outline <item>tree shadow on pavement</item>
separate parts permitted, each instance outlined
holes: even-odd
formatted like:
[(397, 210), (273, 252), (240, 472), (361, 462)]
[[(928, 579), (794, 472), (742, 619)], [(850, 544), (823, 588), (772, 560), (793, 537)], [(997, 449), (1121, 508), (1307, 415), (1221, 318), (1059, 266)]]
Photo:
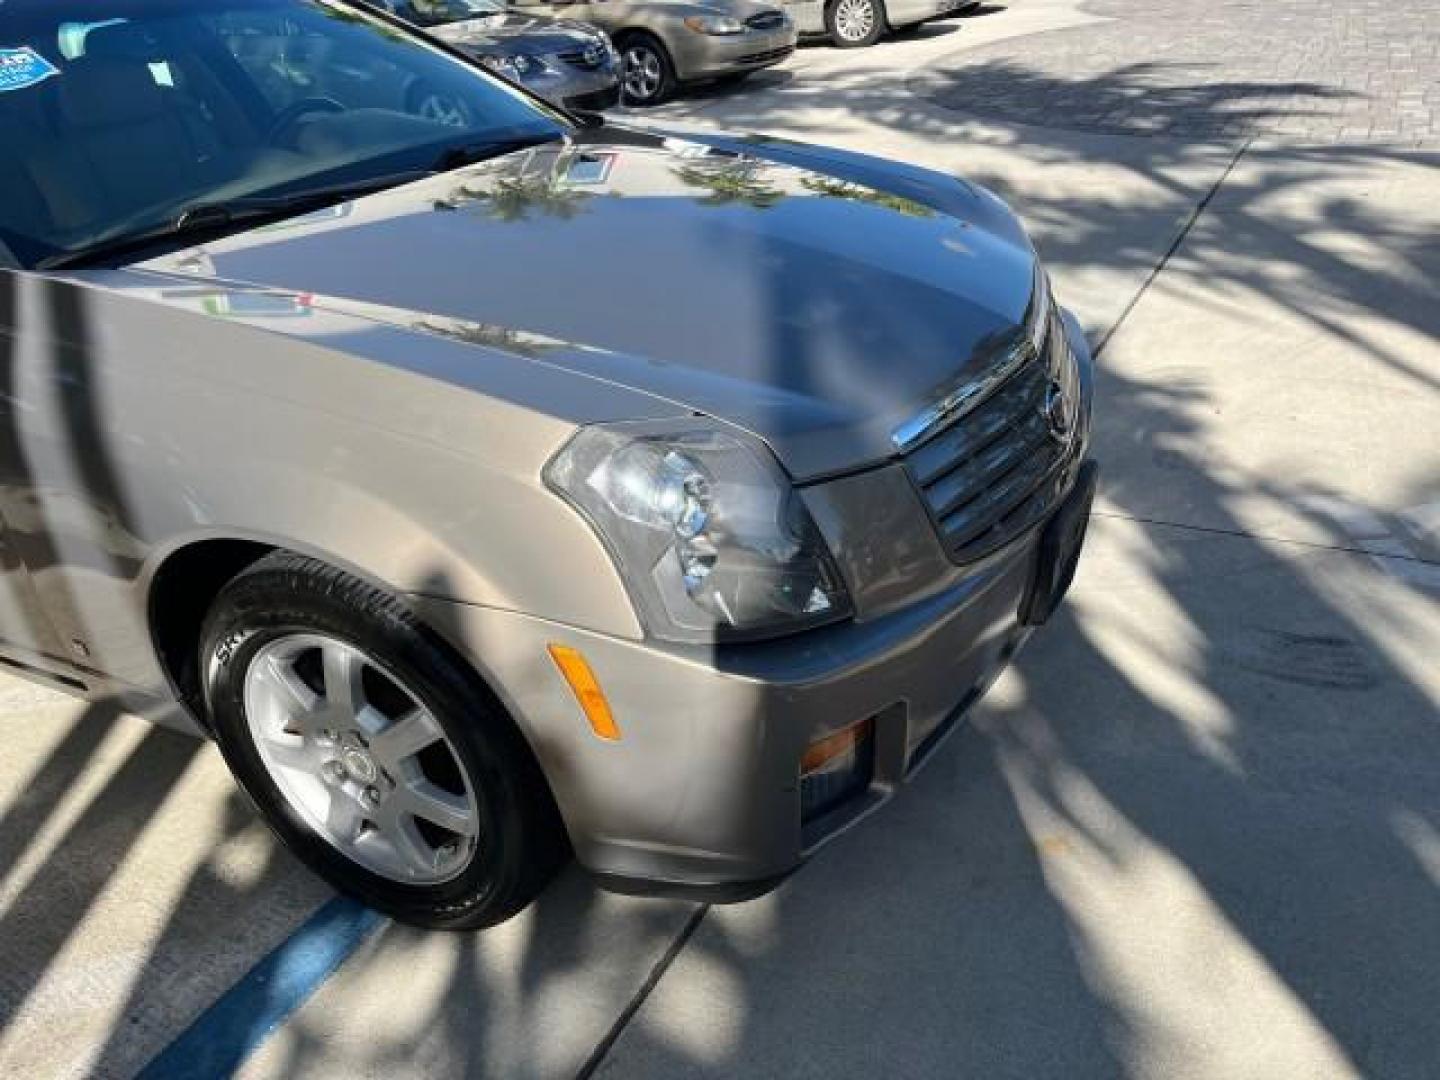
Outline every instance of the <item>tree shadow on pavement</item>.
[(1157, 136), (1177, 135), (1190, 139), (1242, 137), (1273, 127), (1292, 117), (1339, 115), (1344, 102), (1353, 96), (1346, 90), (1310, 80), (1272, 81), (1214, 79), (1212, 65), (1149, 60), (1119, 66), (1097, 75), (1062, 79), (1033, 69), (1020, 61), (998, 58), (924, 72), (911, 81), (918, 92), (941, 107), (1001, 121), (1122, 135)]
[[(6, 960), (0, 984), (0, 1042), (16, 1075), (70, 1062), (69, 1072), (108, 1076), (130, 1076), (292, 929), (327, 895), (323, 887), (281, 853), (219, 768), (196, 769), (197, 759), (208, 756), (204, 742), (157, 727), (135, 739), (135, 721), (119, 724), (121, 708), (105, 701), (78, 710), (49, 705), (24, 723), (69, 724), (0, 820), (0, 847), (6, 857), (0, 885), (10, 896), (0, 915), (0, 953)], [(225, 785), (224, 820), (214, 829), (200, 814), (210, 812), (217, 792), (206, 783)], [(95, 1016), (113, 1017), (108, 1037), (93, 1043)], [(35, 743), (18, 735), (9, 741), (17, 754)], [(188, 813), (173, 803), (176, 796), (190, 800)], [(134, 745), (118, 749), (107, 745), (123, 737)]]
[[(1072, 604), (1042, 631), (991, 701), (883, 812), (834, 844), (771, 898), (712, 911), (602, 1066), (607, 1075), (1049, 1076), (1283, 1073), (1301, 1059), (1324, 1071), (1429, 1077), (1440, 936), (1440, 884), (1432, 867), (1440, 824), (1435, 688), (1415, 650), (1434, 638), (1434, 601), (1306, 501), (1318, 490), (1309, 481), (1215, 469), (1211, 389), (1149, 370), (1122, 328), (1101, 357), (1096, 446), (1111, 450), (1102, 516)], [(606, 957), (619, 936), (665, 944), (676, 932), (673, 908), (606, 897), (571, 872), (516, 921), (486, 935), (436, 935), (391, 928), (357, 957), (348, 985), (331, 985), (337, 1013), (297, 1017), (279, 1037), (273, 1071), (287, 1075), (551, 1075), (576, 1059), (553, 1049), (558, 1000), (603, 1032), (636, 988)], [(1398, 341), (1440, 335), (1435, 235), (1424, 222), (1316, 186), (1353, 170), (1435, 170), (1432, 155), (1377, 149), (1253, 147), (1168, 262), (1165, 280), (1220, 314), (1244, 300), (1343, 348), (1425, 401), (1435, 396), (1434, 352), (1416, 355)], [(1068, 132), (964, 122), (858, 66), (833, 84), (725, 100), (730, 125), (815, 136), (806, 101), (921, 139), (955, 139), (952, 161), (975, 149), (1025, 165), (976, 175), (1019, 203), (1056, 278), (1119, 270), (1138, 290), (1238, 148), (1151, 138), (1087, 142)], [(3, 953), (25, 956), (1, 984), (8, 1023), (40, 984), (195, 756), (197, 744), (149, 734), (62, 835), (71, 863), (41, 869), (0, 917)], [(205, 865), (160, 918), (162, 948), (189, 953), (234, 930), (210, 910), (244, 918), (262, 893)], [(0, 853), (19, 859), (52, 813), (45, 800), (74, 781), (112, 714), (101, 708), (66, 737), (0, 826)], [(102, 1060), (122, 1072), (129, 1019), (151, 1002), (204, 996), (159, 954), (127, 989)], [(1250, 539), (1252, 508), (1281, 504), (1325, 541), (1299, 545)], [(1156, 461), (1205, 533), (1137, 520), (1155, 517)], [(335, 1028), (350, 1007), (363, 1020), (363, 1060), (336, 1055)], [(1075, 190), (1042, 178), (1099, 169), (1129, 176), (1130, 184)], [(1409, 492), (1433, 499), (1440, 477), (1421, 456)], [(249, 827), (238, 804), (227, 817), (226, 835)]]
[[(807, 138), (882, 126), (923, 160), (945, 162), (1014, 201), (1067, 301), (1068, 280), (1133, 296), (1168, 254), (1161, 282), (1172, 305), (1190, 305), (1183, 357), (1166, 349), (1164, 322), (1110, 338), (1121, 303), (1088, 324), (1109, 345), (1100, 359), (1096, 442), (1105, 466), (1104, 504), (1073, 601), (1039, 634), (972, 724), (884, 811), (822, 853), (774, 897), (712, 912), (609, 1058), (606, 1075), (1015, 1076), (1317, 1074), (1428, 1077), (1437, 1055), (1429, 1013), (1440, 941), (1440, 732), (1436, 728), (1437, 595), (1406, 567), (1435, 567), (1433, 548), (1396, 554), (1313, 508), (1327, 463), (1351, 508), (1380, 518), (1435, 500), (1440, 259), (1433, 208), (1418, 193), (1440, 181), (1440, 155), (1382, 147), (1253, 145), (1168, 139), (1093, 137), (946, 114), (861, 64), (847, 74), (691, 113), (723, 126)], [(1238, 449), (1207, 370), (1278, 363), (1237, 331), (1225, 342), (1207, 337), (1204, 313), (1333, 350), (1299, 378), (1333, 381), (1336, 410), (1383, 392), (1429, 422), (1391, 439), (1404, 464), (1382, 492), (1357, 489), (1351, 446), (1328, 442), (1320, 418), (1292, 442), (1312, 468), (1276, 475)], [(1105, 102), (1136, 92), (1133, 70), (1076, 86), (1006, 65), (978, 65), (966, 79), (1001, 80), (1046, 99), (1073, 92)], [(1259, 119), (1273, 88), (1210, 85), (1169, 101), (1176, 110), (1216, 108), (1230, 117), (1253, 94)], [(1253, 521), (1267, 511), (1299, 525), (1304, 543), (1256, 539)], [(1285, 388), (1269, 386), (1257, 424), (1285, 416)], [(1116, 184), (1066, 184), (1089, 173), (1117, 177)], [(1403, 182), (1418, 194), (1411, 204), (1393, 194)]]

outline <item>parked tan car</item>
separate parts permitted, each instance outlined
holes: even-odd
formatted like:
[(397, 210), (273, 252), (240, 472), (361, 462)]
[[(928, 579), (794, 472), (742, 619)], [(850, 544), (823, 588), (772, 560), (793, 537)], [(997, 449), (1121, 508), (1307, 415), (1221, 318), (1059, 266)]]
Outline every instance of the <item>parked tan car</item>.
[[(414, 924), (455, 928), (488, 925), (526, 904), (569, 852), (612, 889), (729, 899), (761, 893), (897, 793), (1064, 596), (1079, 557), (1096, 478), (1087, 454), (1093, 362), (1075, 320), (1059, 308), (1023, 227), (995, 195), (951, 175), (781, 140), (674, 137), (563, 114), (425, 35), (339, 0), (6, 0), (0, 64), (0, 379), (0, 661), (6, 668), (215, 739), (240, 784), (283, 842), (337, 887)], [(418, 107), (417, 85), (453, 102), (462, 125)]]
[(778, 5), (748, 0), (582, 0), (572, 3), (561, 0), (509, 0), (514, 7), (593, 24), (608, 32), (622, 58), (622, 82), (626, 102), (638, 105), (658, 104), (674, 94), (683, 84), (723, 79), (740, 79), (756, 71), (784, 62), (796, 49), (798, 32), (792, 20)]

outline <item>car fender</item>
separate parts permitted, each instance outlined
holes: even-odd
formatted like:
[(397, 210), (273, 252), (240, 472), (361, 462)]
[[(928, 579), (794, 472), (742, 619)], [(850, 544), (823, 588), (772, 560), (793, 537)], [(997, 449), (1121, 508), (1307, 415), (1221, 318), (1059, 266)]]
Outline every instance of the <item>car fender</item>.
[[(554, 617), (623, 637), (640, 637), (640, 626), (613, 564), (591, 528), (539, 478), (545, 462), (576, 430), (577, 420), (555, 414), (561, 404), (604, 410), (611, 394), (615, 414), (645, 413), (646, 400), (523, 358), (342, 314), (295, 315), (293, 295), (247, 293), (249, 307), (216, 285), (155, 288), (153, 276), (118, 272), (104, 284), (21, 275), (9, 411), (12, 476), (0, 492), (0, 510), (60, 640), (72, 643), (88, 668), (141, 688), (163, 686), (148, 626), (148, 589), (165, 560), (192, 544), (223, 538), (285, 547), (340, 565), (389, 590)], [(549, 413), (515, 400), (517, 390), (553, 402)], [(258, 329), (268, 322), (295, 334)], [(233, 301), (220, 316), (217, 297)]]

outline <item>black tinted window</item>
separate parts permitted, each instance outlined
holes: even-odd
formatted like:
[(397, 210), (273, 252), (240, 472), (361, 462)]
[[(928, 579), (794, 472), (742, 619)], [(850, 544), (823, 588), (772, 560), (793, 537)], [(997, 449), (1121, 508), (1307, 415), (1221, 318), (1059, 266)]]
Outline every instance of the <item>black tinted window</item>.
[(318, 182), (339, 183), (392, 174), (434, 158), (437, 148), (483, 139), (533, 136), (558, 129), (558, 119), (469, 65), (347, 5), (320, 0), (74, 0), (8, 0), (0, 14), (5, 40), (0, 48), (0, 130), (5, 133), (7, 165), (0, 172), (0, 242), (24, 264), (162, 223), (194, 204), (291, 190)]

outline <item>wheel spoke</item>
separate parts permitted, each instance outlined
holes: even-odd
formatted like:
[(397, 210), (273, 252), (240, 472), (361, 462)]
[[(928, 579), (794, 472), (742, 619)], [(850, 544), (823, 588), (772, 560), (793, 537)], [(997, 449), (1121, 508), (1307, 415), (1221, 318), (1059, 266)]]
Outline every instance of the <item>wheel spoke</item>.
[(327, 705), (334, 713), (355, 715), (365, 706), (365, 702), (362, 680), (364, 665), (357, 653), (337, 643), (322, 647), (323, 675)]
[(332, 836), (346, 842), (353, 843), (360, 838), (365, 821), (365, 817), (359, 805), (349, 796), (342, 792), (334, 791), (331, 795), (325, 818), (325, 824)]
[(296, 674), (289, 662), (277, 656), (269, 656), (264, 662), (263, 677), (281, 712), (287, 719), (313, 712), (319, 703), (319, 698)]
[(445, 791), (429, 781), (421, 780), (412, 782), (395, 794), (402, 810), (462, 836), (473, 836), (477, 831), (477, 824), (472, 815), (466, 797)]
[(308, 775), (316, 773), (320, 759), (318, 752), (302, 742), (296, 742), (292, 736), (274, 736), (266, 739), (266, 757), (277, 767), (302, 772)]
[(393, 770), (401, 762), (443, 738), (443, 733), (438, 724), (428, 710), (417, 708), (405, 714), (371, 737), (370, 752), (383, 765)]
[(380, 836), (398, 861), (413, 872), (412, 876), (428, 875), (434, 871), (436, 860), (436, 853), (422, 837), (412, 816), (402, 810), (393, 799), (376, 813), (372, 820)]

